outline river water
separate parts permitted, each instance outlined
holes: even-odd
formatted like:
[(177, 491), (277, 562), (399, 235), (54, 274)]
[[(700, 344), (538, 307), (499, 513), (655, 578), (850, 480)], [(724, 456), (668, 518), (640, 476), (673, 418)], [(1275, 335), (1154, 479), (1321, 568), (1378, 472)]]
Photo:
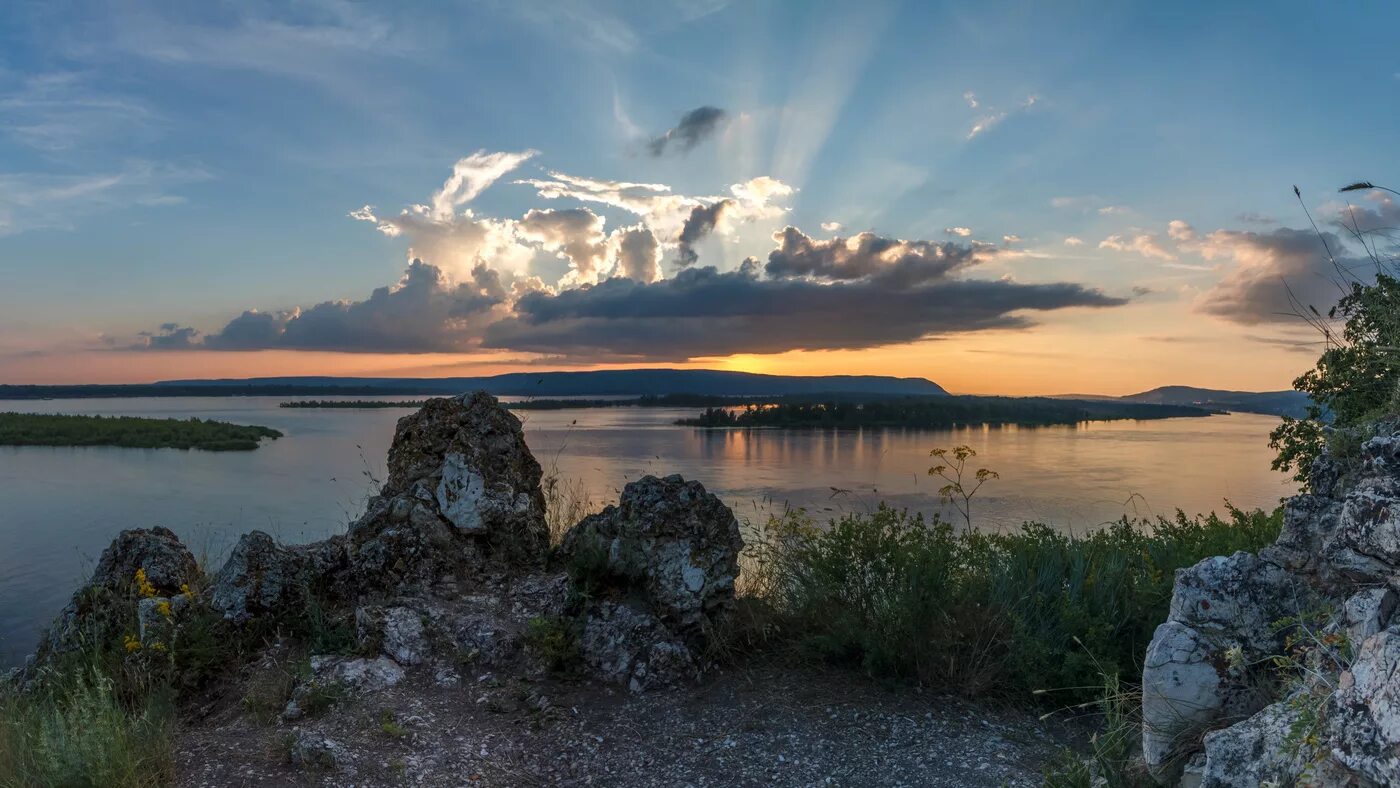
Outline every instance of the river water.
[[(822, 518), (872, 508), (879, 502), (961, 520), (952, 510), (940, 510), (935, 480), (927, 476), (930, 448), (967, 444), (979, 453), (974, 462), (1001, 473), (973, 499), (972, 518), (981, 529), (1011, 528), (1033, 519), (1070, 531), (1082, 531), (1124, 516), (1221, 511), (1226, 500), (1242, 507), (1272, 507), (1291, 490), (1283, 475), (1270, 471), (1267, 435), (1277, 418), (1245, 414), (1135, 422), (1099, 422), (1072, 427), (825, 431), (706, 431), (672, 424), (692, 409), (621, 408), (522, 412), (528, 444), (546, 470), (585, 491), (598, 507), (615, 500), (623, 484), (646, 474), (678, 473), (700, 481), (731, 504), (741, 519), (758, 519), (787, 507), (802, 507)], [(240, 533), (259, 528), (291, 543), (315, 540), (346, 529), (385, 472), (385, 458), (396, 421), (406, 410), (278, 409), (283, 398), (223, 398), (211, 397), (0, 401), (0, 411), (208, 418), (274, 427), (286, 435), (253, 451), (217, 453), (163, 449), (0, 447), (0, 666), (13, 664), (32, 648), (40, 628), (60, 609), (118, 530), (164, 524), (215, 564)]]

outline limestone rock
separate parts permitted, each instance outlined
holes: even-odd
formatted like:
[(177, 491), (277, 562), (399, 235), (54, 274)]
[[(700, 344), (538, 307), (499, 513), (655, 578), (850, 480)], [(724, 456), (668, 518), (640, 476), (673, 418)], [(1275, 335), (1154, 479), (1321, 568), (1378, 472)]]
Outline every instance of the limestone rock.
[(591, 550), (603, 561), (606, 573), (640, 589), (650, 610), (672, 628), (691, 637), (714, 616), (725, 614), (733, 605), (735, 583), (738, 573), (738, 555), (743, 546), (737, 521), (729, 507), (696, 482), (674, 475), (663, 478), (648, 476), (625, 485), (618, 504), (586, 518), (567, 533), (560, 550), (567, 559), (576, 559)]
[(1291, 729), (1299, 714), (1286, 700), (1270, 705), (1244, 721), (1226, 728), (1207, 733), (1204, 738), (1205, 759), (1200, 784), (1203, 788), (1256, 788), (1265, 784), (1292, 785), (1307, 765), (1303, 756), (1281, 744), (1289, 739)]
[(1350, 671), (1350, 681), (1343, 679), (1342, 688), (1333, 694), (1327, 709), (1327, 737), (1332, 758), (1350, 771), (1379, 785), (1390, 785), (1400, 778), (1400, 628), (1393, 627), (1372, 636), (1362, 643)]
[(626, 685), (634, 692), (695, 680), (697, 671), (689, 648), (673, 636), (661, 621), (651, 614), (626, 604), (604, 601), (590, 611), (584, 626), (580, 645), (584, 660), (597, 676), (605, 681)]
[(367, 658), (350, 658), (334, 656), (313, 656), (310, 661), (314, 681), (339, 683), (354, 691), (372, 692), (396, 685), (404, 679), (406, 673), (396, 662), (385, 657)]
[(181, 587), (198, 577), (198, 566), (192, 554), (169, 529), (158, 526), (151, 529), (123, 530), (103, 552), (96, 566), (89, 585), (109, 589), (126, 589), (131, 587), (137, 570), (143, 570), (147, 579), (158, 595), (172, 596), (181, 592)]
[(350, 557), (357, 584), (363, 588), (421, 590), (449, 578), (477, 574), (503, 564), (531, 566), (542, 563), (548, 545), (540, 467), (526, 447), (520, 422), (490, 395), (480, 391), (459, 397), (431, 399), (417, 412), (399, 420), (389, 455), (389, 476), (379, 495), (371, 500), (364, 515), (350, 528)]

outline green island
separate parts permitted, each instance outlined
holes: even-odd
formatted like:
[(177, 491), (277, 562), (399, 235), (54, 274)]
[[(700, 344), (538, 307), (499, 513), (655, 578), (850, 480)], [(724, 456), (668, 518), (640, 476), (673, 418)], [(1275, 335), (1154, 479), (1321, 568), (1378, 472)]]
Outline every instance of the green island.
[(21, 446), (112, 446), (128, 448), (171, 448), (213, 451), (244, 451), (256, 449), (261, 439), (282, 437), (282, 433), (270, 428), (254, 425), (239, 425), (220, 421), (197, 419), (158, 419), (123, 416), (102, 416), (0, 412), (0, 445)]
[(1068, 400), (1035, 397), (1029, 398), (966, 396), (943, 396), (939, 397), (886, 399), (869, 401), (783, 402), (768, 404), (747, 404), (742, 407), (709, 407), (696, 417), (677, 420), (678, 425), (711, 428), (831, 428), (886, 427), (937, 428), (980, 425), (1051, 426), (1076, 424), (1087, 421), (1130, 419), (1143, 420), (1182, 417), (1203, 417), (1217, 412), (1205, 408), (1171, 405), (1153, 405), (1112, 401)]

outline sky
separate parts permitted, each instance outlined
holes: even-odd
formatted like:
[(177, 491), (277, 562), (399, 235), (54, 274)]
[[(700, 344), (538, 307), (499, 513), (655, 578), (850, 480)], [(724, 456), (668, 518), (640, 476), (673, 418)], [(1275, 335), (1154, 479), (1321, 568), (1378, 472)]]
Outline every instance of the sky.
[(417, 3), (15, 2), (0, 8), (0, 383), (72, 383), (301, 374), (443, 376), (539, 369), (700, 367), (786, 374), (883, 374), (928, 377), (954, 392), (987, 394), (1128, 393), (1168, 384), (1256, 390), (1283, 389), (1316, 358), (1319, 337), (1293, 313), (1297, 302), (1325, 310), (1337, 297), (1328, 251), (1364, 272), (1364, 255), (1346, 229), (1400, 225), (1400, 209), (1382, 190), (1336, 191), (1358, 179), (1400, 187), (1391, 171), (1400, 109), (1399, 5), (1381, 3), (743, 2), (696, 0)]

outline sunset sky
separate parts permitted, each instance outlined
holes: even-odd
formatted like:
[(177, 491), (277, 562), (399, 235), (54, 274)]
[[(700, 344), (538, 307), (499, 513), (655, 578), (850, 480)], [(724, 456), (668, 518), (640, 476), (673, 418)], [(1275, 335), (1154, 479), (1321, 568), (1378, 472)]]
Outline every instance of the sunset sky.
[(1128, 393), (1168, 383), (1257, 390), (1286, 388), (1317, 354), (1316, 336), (1289, 311), (1285, 287), (1323, 311), (1337, 298), (1316, 226), (1338, 257), (1359, 257), (1341, 221), (1369, 228), (1400, 225), (1400, 207), (1380, 192), (1336, 192), (1358, 179), (1392, 186), (1400, 105), (1399, 5), (1387, 3), (728, 3), (719, 0), (426, 3), (17, 3), (0, 9), (0, 383), (142, 382), (173, 378), (306, 374), (448, 376), (535, 369), (689, 366), (794, 374), (854, 373), (928, 377), (956, 393)]

